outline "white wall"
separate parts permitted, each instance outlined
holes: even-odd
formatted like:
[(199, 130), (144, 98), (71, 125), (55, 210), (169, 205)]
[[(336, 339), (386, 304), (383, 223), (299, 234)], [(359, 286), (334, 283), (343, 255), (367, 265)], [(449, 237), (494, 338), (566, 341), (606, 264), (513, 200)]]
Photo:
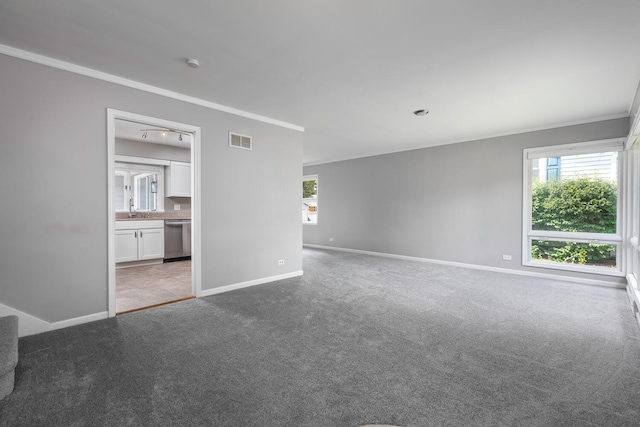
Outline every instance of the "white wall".
[[(0, 184), (0, 304), (52, 323), (107, 312), (107, 108), (200, 126), (202, 130), (202, 292), (221, 287), (300, 271), (302, 234), (299, 217), (300, 188), (303, 137), (302, 133), (29, 62), (0, 54)], [(229, 130), (253, 136), (253, 151), (228, 148)], [(277, 259), (287, 259), (284, 266), (277, 266)]]
[[(305, 167), (304, 175), (318, 174), (319, 183), (318, 225), (304, 225), (304, 243), (368, 251), (499, 268), (545, 273), (550, 270), (521, 266), (523, 148), (527, 148), (627, 136), (629, 128), (628, 118), (619, 119), (397, 153)], [(552, 271), (556, 274), (593, 279), (595, 275), (577, 274)], [(622, 280), (597, 275), (596, 279), (618, 283)], [(502, 254), (512, 255), (512, 261), (502, 261)]]

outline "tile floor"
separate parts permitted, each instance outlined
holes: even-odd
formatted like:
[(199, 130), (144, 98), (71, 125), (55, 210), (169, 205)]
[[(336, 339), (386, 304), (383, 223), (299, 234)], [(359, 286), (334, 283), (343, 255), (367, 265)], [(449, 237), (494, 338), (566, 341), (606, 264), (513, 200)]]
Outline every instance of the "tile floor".
[(187, 260), (147, 266), (124, 268), (116, 270), (116, 311), (118, 315), (129, 311), (192, 297), (191, 280), (191, 261)]

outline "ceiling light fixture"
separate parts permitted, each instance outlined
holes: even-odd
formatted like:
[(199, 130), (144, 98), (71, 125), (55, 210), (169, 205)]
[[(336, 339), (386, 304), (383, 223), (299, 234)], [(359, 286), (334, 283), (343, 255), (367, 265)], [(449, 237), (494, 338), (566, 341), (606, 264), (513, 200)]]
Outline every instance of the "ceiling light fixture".
[(429, 110), (424, 109), (420, 109), (413, 112), (413, 114), (417, 116), (426, 116), (429, 112)]
[(149, 129), (141, 129), (141, 132), (143, 132), (142, 137), (143, 139), (147, 139), (147, 133), (150, 132), (160, 132), (161, 135), (164, 139), (168, 134), (169, 133), (174, 134), (178, 134), (178, 141), (183, 141), (183, 135), (187, 135), (185, 136), (191, 135), (188, 133), (173, 129), (151, 128)]
[(192, 58), (188, 58), (186, 61), (187, 65), (192, 68), (198, 68), (199, 66), (199, 60)]

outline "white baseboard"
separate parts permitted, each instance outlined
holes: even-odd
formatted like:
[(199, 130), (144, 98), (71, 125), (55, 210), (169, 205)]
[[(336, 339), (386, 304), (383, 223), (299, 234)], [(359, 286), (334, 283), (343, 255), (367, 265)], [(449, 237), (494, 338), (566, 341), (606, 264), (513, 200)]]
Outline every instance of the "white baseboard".
[(65, 320), (51, 323), (26, 313), (0, 303), (0, 316), (16, 315), (19, 319), (18, 324), (19, 337), (27, 336), (62, 328), (81, 324), (97, 320), (105, 319), (109, 316), (107, 312), (98, 313)]
[[(95, 321), (108, 318), (108, 312), (106, 311), (64, 320), (51, 323), (21, 311), (0, 303), (0, 316), (16, 315), (19, 319), (19, 337), (27, 336)], [(258, 279), (215, 288), (202, 291), (201, 296), (208, 296), (230, 291), (280, 280), (296, 277), (304, 275), (302, 270), (301, 270), (285, 274)]]
[(384, 253), (345, 248), (311, 244), (303, 244), (304, 247), (332, 250), (398, 259), (420, 262), (424, 262), (445, 265), (495, 272), (534, 277), (545, 278), (585, 284), (609, 287), (624, 289), (626, 285), (613, 283), (601, 280), (579, 278), (559, 275), (546, 273), (541, 273), (486, 266), (424, 258)]
[(126, 262), (120, 263), (116, 263), (116, 270), (119, 269), (144, 266), (163, 264), (165, 260), (161, 259), (155, 259), (153, 260), (149, 260)]
[(18, 310), (0, 303), (0, 317), (12, 315), (18, 316), (19, 319), (18, 324), (18, 331), (19, 337), (37, 334), (43, 332), (50, 330), (50, 324), (43, 320)]
[(91, 322), (101, 320), (108, 319), (108, 311), (103, 311), (105, 312), (101, 312), (60, 321), (51, 323), (50, 326), (50, 330), (54, 330), (59, 329)]
[(303, 271), (301, 270), (285, 274), (247, 281), (215, 288), (202, 290), (201, 296), (204, 297), (239, 289), (248, 287), (272, 282), (285, 279), (301, 276), (303, 275)]

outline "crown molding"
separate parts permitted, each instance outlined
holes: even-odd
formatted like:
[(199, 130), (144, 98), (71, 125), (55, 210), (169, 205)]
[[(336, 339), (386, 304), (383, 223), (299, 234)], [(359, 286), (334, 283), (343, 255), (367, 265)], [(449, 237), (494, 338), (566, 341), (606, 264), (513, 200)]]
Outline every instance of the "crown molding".
[(275, 119), (226, 106), (161, 88), (92, 69), (31, 52), (0, 44), (0, 53), (5, 55), (81, 75), (158, 95), (211, 109), (293, 130), (301, 132), (304, 132), (304, 127)]

